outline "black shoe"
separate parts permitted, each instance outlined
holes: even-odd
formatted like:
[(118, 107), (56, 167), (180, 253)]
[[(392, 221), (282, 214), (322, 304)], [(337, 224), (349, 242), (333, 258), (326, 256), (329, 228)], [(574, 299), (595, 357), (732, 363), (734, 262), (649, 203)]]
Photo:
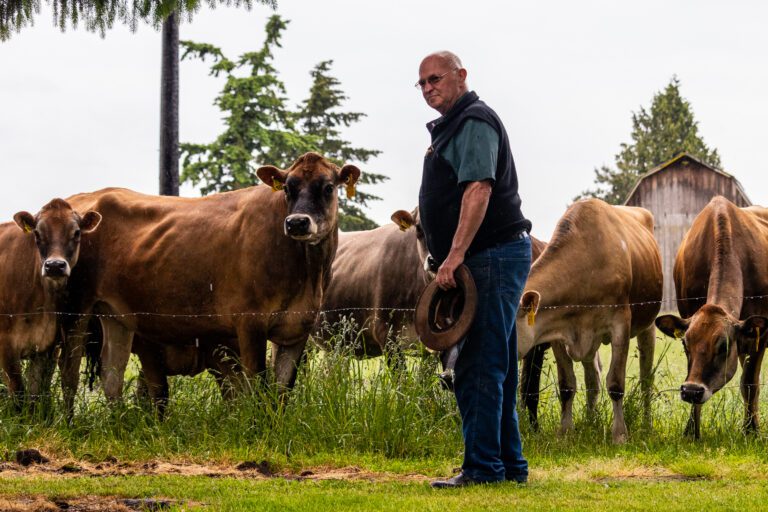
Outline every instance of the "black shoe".
[(436, 489), (457, 488), (469, 486), (478, 484), (483, 483), (467, 476), (463, 473), (459, 473), (458, 475), (446, 480), (437, 480), (430, 483), (431, 487)]

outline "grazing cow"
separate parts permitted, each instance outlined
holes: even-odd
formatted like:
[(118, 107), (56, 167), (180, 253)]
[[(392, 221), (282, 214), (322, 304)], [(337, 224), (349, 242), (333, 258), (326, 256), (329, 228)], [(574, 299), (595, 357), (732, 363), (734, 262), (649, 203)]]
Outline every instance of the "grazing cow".
[(358, 168), (349, 164), (340, 169), (316, 153), (306, 153), (285, 171), (269, 165), (258, 169), (257, 174), (269, 186), (259, 186), (197, 198), (150, 196), (123, 189), (109, 189), (73, 196), (69, 201), (78, 207), (98, 208), (106, 218), (101, 228), (82, 249), (81, 260), (91, 266), (73, 274), (70, 292), (74, 309), (100, 314), (105, 341), (101, 353), (101, 381), (108, 399), (121, 397), (124, 371), (130, 354), (134, 332), (156, 344), (191, 345), (197, 340), (236, 340), (245, 375), (264, 375), (267, 340), (274, 342), (273, 363), (278, 384), (291, 387), (308, 336), (314, 325), (330, 275), (338, 240), (338, 212), (337, 187), (345, 184), (350, 194), (361, 172)]
[[(34, 216), (24, 210), (13, 215), (15, 223), (2, 223), (0, 227), (0, 320), (0, 368), (7, 386), (18, 407), (25, 394), (20, 359), (47, 352), (52, 348), (57, 334), (57, 315), (64, 297), (68, 278), (73, 267), (77, 265), (82, 235), (91, 236), (101, 221), (100, 213), (89, 211), (81, 216), (63, 199), (53, 199)], [(33, 399), (40, 391), (41, 379), (31, 379), (29, 392)]]
[(740, 386), (746, 413), (744, 429), (755, 432), (758, 428), (759, 377), (768, 325), (768, 209), (756, 206), (740, 208), (721, 196), (715, 196), (698, 215), (684, 238), (676, 256), (674, 275), (679, 311), (683, 318), (672, 315), (661, 316), (655, 321), (658, 328), (667, 335), (682, 339), (688, 362), (688, 374), (681, 388), (681, 399), (694, 405), (685, 433), (700, 437), (700, 407), (732, 378), (740, 360), (743, 370)]
[[(575, 202), (559, 221), (552, 239), (540, 257), (533, 265), (523, 294), (517, 320), (520, 353), (525, 356), (530, 349), (539, 344), (550, 342), (556, 351), (562, 349), (575, 361), (593, 361), (601, 343), (611, 343), (612, 351), (606, 386), (613, 403), (612, 440), (617, 443), (625, 442), (627, 434), (623, 413), (626, 364), (630, 338), (637, 336), (646, 415), (650, 413), (650, 400), (655, 332), (653, 322), (660, 307), (662, 291), (662, 275), (659, 248), (653, 236), (653, 216), (642, 208), (611, 206), (596, 198)], [(563, 413), (561, 423), (563, 431), (573, 428), (572, 405), (576, 382), (571, 363), (562, 365), (561, 387), (571, 391), (561, 395)]]

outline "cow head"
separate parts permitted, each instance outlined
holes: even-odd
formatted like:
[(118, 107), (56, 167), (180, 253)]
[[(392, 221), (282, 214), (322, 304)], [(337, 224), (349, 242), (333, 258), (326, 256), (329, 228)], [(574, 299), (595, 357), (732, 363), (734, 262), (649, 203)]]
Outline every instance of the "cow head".
[(415, 229), (419, 258), (423, 263), (423, 267), (430, 281), (434, 279), (438, 268), (437, 264), (431, 257), (427, 248), (425, 235), (420, 223), (418, 207), (416, 207), (411, 213), (404, 210), (398, 210), (391, 215), (391, 219), (402, 231), (406, 231), (412, 228)]
[(741, 322), (718, 305), (706, 304), (689, 319), (683, 319), (673, 315), (663, 315), (656, 319), (656, 326), (666, 335), (682, 340), (688, 363), (688, 373), (685, 381), (681, 387), (681, 399), (692, 404), (701, 404), (705, 402), (731, 379), (736, 372), (739, 352), (749, 355), (755, 353), (761, 342), (765, 340), (765, 335), (768, 325), (768, 318), (760, 316), (751, 316)]
[(354, 194), (354, 187), (362, 172), (355, 165), (345, 165), (341, 169), (317, 153), (307, 153), (297, 159), (289, 169), (284, 171), (272, 166), (262, 166), (257, 171), (257, 176), (276, 191), (283, 190), (287, 202), (288, 214), (284, 221), (284, 233), (294, 239), (315, 245), (321, 241), (330, 233), (337, 229), (338, 209), (337, 186), (345, 185), (350, 199)]
[(14, 220), (21, 230), (34, 237), (41, 261), (41, 275), (47, 282), (64, 283), (69, 276), (72, 268), (76, 265), (79, 254), (81, 235), (96, 230), (101, 220), (101, 214), (91, 210), (81, 217), (67, 202), (61, 199), (54, 199), (47, 204), (34, 216), (26, 211), (17, 212), (14, 216)]

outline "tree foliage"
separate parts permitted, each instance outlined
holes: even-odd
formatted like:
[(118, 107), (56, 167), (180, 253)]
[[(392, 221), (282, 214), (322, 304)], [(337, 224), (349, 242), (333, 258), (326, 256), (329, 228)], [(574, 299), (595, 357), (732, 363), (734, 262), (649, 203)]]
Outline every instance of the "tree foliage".
[[(257, 184), (256, 167), (267, 164), (287, 169), (297, 157), (308, 151), (317, 151), (338, 164), (351, 160), (365, 162), (380, 151), (355, 147), (341, 137), (340, 129), (359, 121), (365, 114), (338, 110), (347, 98), (339, 87), (340, 82), (329, 74), (332, 61), (323, 61), (312, 70), (313, 81), (308, 98), (296, 109), (289, 108), (285, 87), (273, 65), (273, 49), (280, 47), (281, 35), (289, 23), (276, 15), (267, 20), (265, 43), (258, 51), (245, 53), (235, 61), (227, 58), (219, 48), (206, 43), (182, 41), (183, 58), (212, 59), (209, 75), (226, 78), (225, 84), (213, 103), (224, 113), (224, 131), (213, 141), (207, 144), (181, 143), (182, 165), (182, 181), (198, 186), (203, 194), (237, 189)], [(363, 214), (361, 206), (379, 198), (360, 189), (352, 201), (340, 196), (340, 227), (344, 230), (369, 229), (377, 225)], [(384, 175), (364, 173), (360, 184), (376, 184), (386, 179)]]
[[(170, 13), (175, 11), (183, 18), (189, 19), (204, 5), (215, 7), (219, 5), (252, 7), (253, 3), (266, 4), (275, 7), (277, 0), (100, 0), (45, 0), (45, 4), (52, 5), (54, 22), (64, 31), (69, 26), (76, 28), (81, 24), (91, 31), (97, 31), (103, 36), (117, 21), (127, 25), (134, 31), (140, 22), (152, 24), (156, 29)], [(43, 0), (0, 0), (0, 40), (6, 40), (14, 33), (29, 25), (33, 25), (35, 16), (39, 14)]]
[(596, 189), (584, 191), (577, 199), (585, 197), (598, 197), (612, 204), (622, 204), (639, 178), (654, 167), (673, 158), (683, 152), (687, 152), (705, 163), (714, 167), (720, 167), (720, 158), (717, 150), (708, 148), (698, 133), (698, 123), (695, 119), (690, 103), (680, 96), (680, 81), (674, 76), (664, 90), (655, 94), (649, 110), (641, 106), (639, 112), (632, 112), (632, 143), (621, 143), (621, 150), (615, 157), (615, 169), (604, 166), (594, 169)]
[[(351, 160), (366, 162), (372, 157), (378, 155), (381, 151), (351, 146), (351, 143), (341, 138), (340, 128), (350, 126), (365, 117), (365, 113), (355, 112), (343, 112), (339, 110), (347, 97), (340, 88), (340, 82), (329, 74), (333, 61), (329, 60), (318, 63), (310, 73), (313, 80), (309, 95), (295, 116), (301, 131), (313, 137), (316, 145), (316, 150), (339, 165)], [(352, 231), (375, 228), (376, 224), (365, 216), (362, 210), (344, 196), (340, 196), (340, 228), (345, 231)], [(373, 185), (384, 181), (389, 178), (381, 174), (366, 172), (360, 178), (360, 185)], [(382, 198), (359, 189), (353, 201), (359, 205), (367, 206), (368, 202)]]

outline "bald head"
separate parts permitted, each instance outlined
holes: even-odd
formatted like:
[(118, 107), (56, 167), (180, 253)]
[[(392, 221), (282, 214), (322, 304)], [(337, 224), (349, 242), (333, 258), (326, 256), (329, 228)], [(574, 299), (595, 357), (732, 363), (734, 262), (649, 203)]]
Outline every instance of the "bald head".
[(435, 58), (440, 59), (449, 66), (456, 69), (460, 69), (463, 67), (460, 58), (455, 54), (449, 51), (438, 51), (429, 55), (424, 59)]
[(429, 106), (435, 109), (444, 116), (461, 96), (469, 90), (466, 81), (467, 73), (457, 55), (448, 51), (441, 51), (430, 54), (423, 59), (419, 68), (419, 83), (424, 98)]

